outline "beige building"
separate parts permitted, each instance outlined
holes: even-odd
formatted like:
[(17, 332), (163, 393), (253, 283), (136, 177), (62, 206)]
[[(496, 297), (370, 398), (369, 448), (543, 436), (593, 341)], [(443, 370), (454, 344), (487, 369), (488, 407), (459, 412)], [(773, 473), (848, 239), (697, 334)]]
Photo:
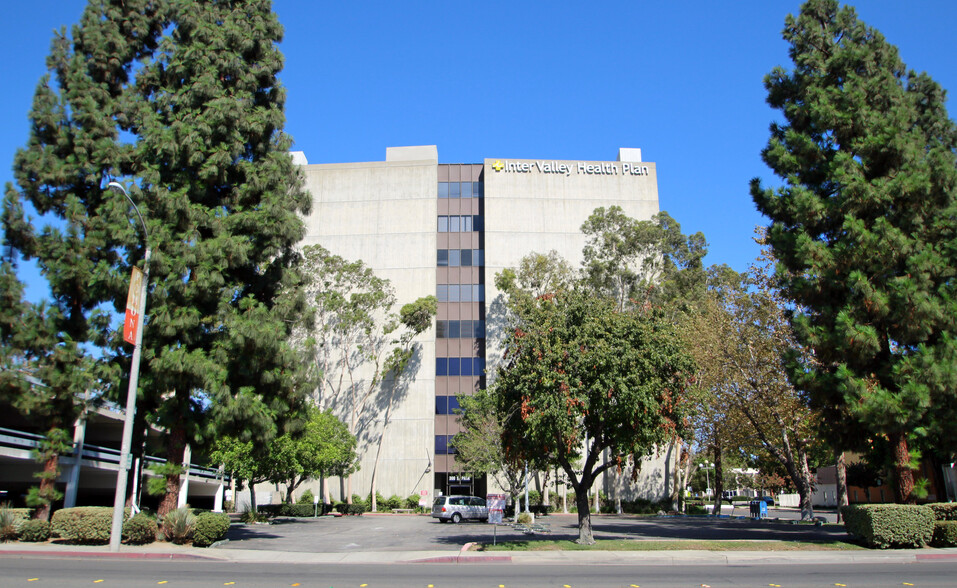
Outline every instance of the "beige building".
[[(658, 212), (656, 164), (642, 161), (640, 149), (620, 149), (615, 161), (566, 161), (527, 159), (487, 158), (481, 163), (440, 165), (436, 146), (387, 147), (385, 161), (310, 165), (303, 153), (294, 153), (313, 199), (312, 213), (307, 217), (304, 245), (319, 244), (348, 260), (361, 260), (393, 285), (399, 305), (433, 294), (440, 300), (436, 325), (419, 338), (413, 379), (402, 383), (393, 397), (374, 394), (360, 407), (347, 391), (325, 388), (317, 394), (317, 403), (330, 408), (355, 429), (360, 444), (361, 468), (351, 479), (351, 488), (335, 479), (329, 489), (334, 500), (348, 494), (369, 495), (375, 469), (377, 490), (383, 496), (417, 494), (430, 501), (437, 492), (479, 494), (491, 491), (484, 479), (459, 470), (449, 439), (459, 430), (454, 413), (458, 396), (485, 386), (485, 373), (494, 366), (500, 341), (497, 329), (487, 323), (487, 307), (497, 297), (493, 277), (504, 268), (516, 266), (526, 253), (556, 251), (575, 266), (581, 261), (585, 239), (579, 228), (596, 207), (617, 205), (633, 218), (649, 219)], [(636, 484), (626, 483), (621, 498), (661, 498), (668, 494), (666, 457), (649, 457)]]

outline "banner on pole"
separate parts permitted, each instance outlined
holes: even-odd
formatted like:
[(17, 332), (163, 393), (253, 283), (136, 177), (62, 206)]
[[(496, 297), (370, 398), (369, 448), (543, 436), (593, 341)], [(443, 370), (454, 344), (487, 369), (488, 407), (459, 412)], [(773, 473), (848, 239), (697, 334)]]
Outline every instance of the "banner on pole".
[(140, 319), (139, 312), (144, 274), (139, 268), (134, 267), (132, 271), (131, 280), (127, 300), (124, 327), (124, 340), (129, 343), (135, 345), (137, 332), (140, 326)]

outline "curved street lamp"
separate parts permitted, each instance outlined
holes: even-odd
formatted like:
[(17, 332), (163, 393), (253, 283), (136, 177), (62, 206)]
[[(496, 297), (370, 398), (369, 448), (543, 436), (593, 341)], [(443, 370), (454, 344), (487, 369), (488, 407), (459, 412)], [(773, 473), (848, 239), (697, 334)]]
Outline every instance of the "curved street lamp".
[[(144, 242), (146, 246), (142, 275), (138, 292), (133, 290), (135, 285), (131, 279), (130, 293), (128, 297), (126, 326), (130, 324), (131, 317), (135, 335), (122, 439), (114, 502), (114, 506), (110, 539), (110, 552), (119, 552), (122, 535), (122, 528), (128, 478), (131, 458), (130, 454), (133, 424), (136, 406), (136, 395), (141, 354), (143, 332), (145, 325), (142, 321), (145, 311), (151, 252), (146, 224), (141, 213), (123, 185), (112, 180), (108, 185), (109, 189), (123, 194), (132, 206), (142, 225)], [(135, 301), (135, 308), (131, 309), (130, 301)]]

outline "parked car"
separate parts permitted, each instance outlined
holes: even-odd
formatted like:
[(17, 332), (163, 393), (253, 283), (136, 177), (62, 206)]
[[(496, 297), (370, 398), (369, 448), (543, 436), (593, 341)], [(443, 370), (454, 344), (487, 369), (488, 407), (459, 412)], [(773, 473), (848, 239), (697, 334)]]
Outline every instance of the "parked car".
[(449, 495), (436, 497), (432, 505), (431, 517), (436, 518), (443, 523), (449, 521), (456, 523), (469, 519), (487, 522), (489, 517), (489, 510), (485, 499), (473, 496)]
[(759, 500), (763, 500), (767, 505), (768, 507), (773, 506), (774, 506), (775, 502), (773, 497), (769, 496), (764, 496), (760, 498), (759, 499)]

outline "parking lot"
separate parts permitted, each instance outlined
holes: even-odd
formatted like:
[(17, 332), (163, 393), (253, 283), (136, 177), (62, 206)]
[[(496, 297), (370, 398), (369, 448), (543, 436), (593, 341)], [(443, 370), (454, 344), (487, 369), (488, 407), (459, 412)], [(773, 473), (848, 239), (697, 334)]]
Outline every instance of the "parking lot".
[[(577, 515), (554, 514), (537, 520), (549, 526), (549, 534), (526, 535), (507, 526), (473, 522), (456, 524), (442, 524), (426, 515), (365, 515), (357, 517), (321, 517), (317, 519), (301, 519), (281, 518), (269, 525), (233, 525), (227, 537), (229, 541), (217, 548), (269, 550), (298, 552), (398, 551), (450, 549), (470, 542), (491, 543), (494, 535), (498, 541), (547, 539), (577, 539)], [(788, 521), (754, 521), (747, 519), (712, 519), (704, 517), (643, 517), (604, 515), (591, 517), (595, 539), (677, 540), (688, 539), (723, 540), (783, 540), (816, 541), (846, 539), (842, 526), (795, 525)]]

